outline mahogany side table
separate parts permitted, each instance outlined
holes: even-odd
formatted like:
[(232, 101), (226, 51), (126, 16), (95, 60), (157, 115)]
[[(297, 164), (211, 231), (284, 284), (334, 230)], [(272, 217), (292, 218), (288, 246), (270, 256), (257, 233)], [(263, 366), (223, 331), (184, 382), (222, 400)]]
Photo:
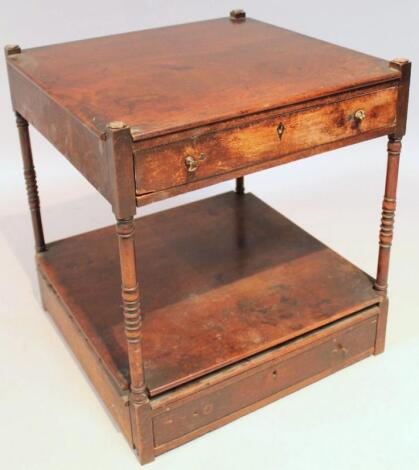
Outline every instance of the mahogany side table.
[[(44, 306), (53, 318), (132, 447), (144, 464), (154, 457), (370, 355), (383, 352), (388, 304), (386, 292), (396, 199), (397, 176), (402, 137), (405, 133), (411, 64), (406, 60), (386, 61), (250, 19), (239, 9), (226, 18), (23, 50), (18, 46), (5, 47), (13, 108), (16, 114), (36, 246), (36, 260)], [(388, 135), (388, 164), (379, 241), (378, 269), (375, 280), (245, 190), (243, 175), (348, 145)], [(37, 187), (27, 123), (38, 129), (110, 203), (116, 218), (116, 227), (109, 227), (46, 244), (44, 240)], [(237, 190), (135, 220), (136, 207), (229, 179), (236, 179)]]

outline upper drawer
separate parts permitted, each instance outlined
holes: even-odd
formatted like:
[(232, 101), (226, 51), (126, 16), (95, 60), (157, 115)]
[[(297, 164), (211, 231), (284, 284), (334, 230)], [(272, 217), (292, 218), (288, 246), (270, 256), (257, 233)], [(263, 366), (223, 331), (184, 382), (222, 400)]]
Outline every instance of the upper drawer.
[(190, 137), (183, 140), (149, 149), (137, 151), (135, 160), (137, 188), (137, 193), (142, 194), (159, 191), (219, 175), (266, 161), (284, 157), (290, 154), (335, 142), (377, 129), (389, 129), (395, 125), (396, 111), (397, 87), (391, 87), (363, 95), (305, 109), (272, 116), (236, 127)]

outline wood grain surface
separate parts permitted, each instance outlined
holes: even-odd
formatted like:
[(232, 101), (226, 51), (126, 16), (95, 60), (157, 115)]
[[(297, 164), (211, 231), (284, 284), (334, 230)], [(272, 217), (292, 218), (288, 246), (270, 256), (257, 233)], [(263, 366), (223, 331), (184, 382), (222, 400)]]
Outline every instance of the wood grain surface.
[(9, 59), (10, 66), (23, 74), (55, 102), (74, 116), (85, 126), (100, 134), (109, 121), (120, 120), (135, 128), (136, 139), (162, 134), (298, 102), (400, 77), (400, 72), (390, 68), (386, 61), (251, 19), (237, 23), (225, 18), (194, 23), (135, 32), (25, 50)]
[(309, 337), (299, 341), (299, 348), (290, 353), (287, 347), (275, 349), (271, 355), (264, 355), (259, 364), (252, 367), (243, 367), (240, 373), (229, 379), (226, 374), (222, 382), (212, 384), (200, 391), (190, 389), (190, 395), (181, 400), (169, 399), (165, 400), (165, 405), (155, 409), (154, 424), (155, 446), (164, 448), (167, 443), (171, 444), (186, 435), (198, 432), (202, 429), (206, 430), (215, 423), (239, 412), (243, 413), (248, 407), (261, 405), (271, 397), (295, 389), (306, 381), (337, 370), (362, 357), (372, 354), (377, 328), (377, 309), (374, 308), (348, 321), (339, 321), (333, 328), (327, 327), (323, 335), (311, 342)]
[[(320, 146), (379, 129), (389, 130), (394, 127), (396, 116), (397, 87), (384, 89), (330, 103), (288, 113), (280, 113), (267, 119), (262, 119), (232, 128), (197, 136), (193, 136), (179, 141), (145, 150), (135, 151), (137, 194), (141, 195), (191, 183), (271, 160), (276, 159), (308, 149), (315, 149)], [(192, 158), (197, 166), (193, 172), (189, 172), (185, 163), (186, 158)], [(365, 119), (360, 121), (355, 118), (355, 113), (360, 110), (365, 113)]]
[[(145, 382), (152, 396), (295, 337), (378, 302), (380, 297), (374, 289), (371, 278), (252, 195), (225, 194), (136, 220), (136, 245), (143, 317), (143, 345)], [(54, 286), (104, 363), (122, 389), (128, 386), (127, 346), (120, 307), (120, 281), (117, 246), (114, 228), (110, 227), (50, 244), (48, 250), (39, 258), (40, 268)]]

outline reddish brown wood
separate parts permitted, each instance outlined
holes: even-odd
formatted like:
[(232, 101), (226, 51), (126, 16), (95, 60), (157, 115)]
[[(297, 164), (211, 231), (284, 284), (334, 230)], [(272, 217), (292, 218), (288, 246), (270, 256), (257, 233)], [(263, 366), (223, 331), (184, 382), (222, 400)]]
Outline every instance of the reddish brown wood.
[(383, 200), (381, 225), (380, 232), (379, 255), (375, 288), (380, 291), (386, 292), (388, 277), (390, 256), (390, 252), (393, 236), (394, 220), (396, 205), (396, 201), (398, 174), (401, 146), (401, 141), (406, 129), (410, 80), (411, 68), (411, 62), (405, 59), (395, 59), (389, 63), (390, 65), (401, 72), (401, 77), (398, 89), (397, 110), (396, 126), (394, 132), (389, 136), (388, 147), (388, 159), (384, 199)]
[[(246, 18), (245, 12), (236, 10), (228, 18), (25, 50), (17, 46), (5, 47), (13, 107), (17, 116), (36, 243), (43, 301), (143, 463), (168, 450), (355, 361), (383, 350), (387, 315), (386, 291), (394, 215), (400, 142), (406, 127), (411, 62), (404, 60), (385, 61)], [(245, 174), (387, 134), (390, 138), (376, 289), (371, 278), (251, 195), (243, 195)], [(28, 121), (56, 146), (111, 204), (117, 220), (117, 235), (112, 227), (56, 242), (45, 248), (28, 131)], [(236, 193), (223, 195), (134, 221), (136, 206), (236, 177)], [(138, 277), (141, 281), (143, 324), (141, 318)], [(121, 283), (124, 323), (120, 313)], [(140, 236), (134, 241), (135, 226)]]
[[(380, 296), (372, 287), (372, 279), (250, 194), (239, 197), (232, 192), (138, 219), (135, 227), (141, 236), (135, 238), (142, 297), (143, 327), (143, 347), (145, 380), (150, 393), (154, 395), (288, 340), (380, 301)], [(119, 317), (119, 286), (117, 249), (111, 227), (54, 243), (40, 260), (40, 267), (74, 313), (81, 328), (122, 388), (128, 367), (125, 336)], [(94, 285), (101, 285), (101, 294), (98, 298)]]
[(384, 351), (385, 347), (385, 343), (387, 322), (388, 310), (389, 302), (387, 296), (384, 296), (380, 304), (380, 310), (377, 321), (377, 334), (375, 343), (374, 354), (376, 355), (380, 354)]
[(108, 168), (111, 176), (109, 184), (108, 182), (113, 210), (117, 218), (121, 219), (133, 216), (136, 212), (136, 199), (132, 149), (130, 132), (127, 126), (123, 122), (115, 121), (107, 124), (106, 139), (104, 154), (106, 161), (101, 163)]
[(111, 178), (108, 167), (104, 163), (104, 142), (97, 133), (83, 125), (70, 113), (53, 100), (49, 95), (45, 93), (34, 83), (17, 70), (10, 66), (10, 62), (16, 60), (17, 54), (8, 58), (8, 72), (13, 109), (18, 111), (25, 119), (53, 144), (96, 189), (110, 202), (112, 201), (111, 189), (109, 185)]
[(136, 268), (135, 243), (134, 238), (135, 227), (133, 217), (125, 219), (118, 219), (116, 227), (118, 236), (121, 272), (122, 286), (122, 298), (124, 319), (128, 353), (128, 361), (130, 373), (130, 401), (132, 428), (134, 444), (138, 452), (141, 462), (145, 463), (154, 459), (154, 449), (149, 437), (152, 435), (150, 413), (151, 409), (145, 387), (142, 346), (142, 320), (141, 316), (139, 287), (137, 279)]
[(409, 95), (410, 84), (411, 68), (411, 62), (406, 59), (395, 59), (390, 62), (390, 66), (401, 72), (401, 78), (399, 84), (397, 110), (397, 123), (394, 135), (400, 138), (404, 136), (406, 129)]
[(146, 400), (143, 366), (142, 351), (142, 338), (141, 327), (142, 321), (140, 307), (140, 299), (139, 288), (137, 280), (134, 235), (135, 228), (132, 216), (131, 218), (118, 220), (116, 226), (119, 244), (122, 285), (122, 298), (125, 327), (125, 332), (128, 344), (128, 352), (130, 367), (130, 387), (133, 394), (133, 399), (141, 402)]
[(400, 78), (400, 72), (390, 67), (387, 61), (369, 56), (248, 18), (244, 21), (236, 22), (224, 18), (213, 20), (142, 31), (24, 50), (9, 62), (9, 66), (20, 73), (50, 96), (59, 107), (66, 109), (85, 126), (97, 134), (102, 133), (107, 123), (114, 120), (122, 121), (132, 128), (136, 139), (175, 131), (277, 107), (368, 85)]
[(270, 397), (293, 388), (311, 379), (341, 368), (357, 359), (372, 354), (376, 335), (378, 309), (375, 308), (349, 321), (338, 322), (334, 332), (331, 327), (326, 327), (326, 334), (309, 344), (301, 345), (295, 352), (286, 354), (287, 347), (276, 349), (270, 356), (265, 355), (258, 365), (246, 368), (229, 379), (225, 374), (221, 381), (216, 382), (199, 391), (189, 390), (189, 394), (180, 399), (176, 399), (176, 395), (170, 396), (163, 400), (164, 406), (153, 404), (154, 412), (153, 424), (156, 448), (170, 446), (189, 434), (198, 432), (202, 429), (207, 432), (207, 427), (228, 416), (243, 410), (252, 405), (262, 402)]
[(379, 255), (376, 281), (374, 286), (376, 290), (385, 292), (387, 289), (388, 274), (389, 270), (390, 252), (393, 236), (394, 219), (396, 206), (397, 180), (401, 147), (401, 139), (390, 136), (388, 146), (388, 160), (385, 193), (383, 201), (380, 234), (379, 251)]
[[(152, 411), (148, 410), (148, 418), (154, 420), (157, 428), (163, 419), (167, 419), (166, 413), (178, 415), (180, 410), (194, 410), (200, 419), (199, 426), (193, 426), (193, 422), (185, 423), (188, 429), (187, 434), (182, 434), (185, 428), (179, 428), (181, 436), (165, 442), (155, 448), (156, 455), (175, 447), (214, 429), (279, 398), (372, 354), (375, 335), (375, 327), (380, 309), (374, 307), (311, 332), (285, 344), (256, 355), (249, 359), (241, 361), (219, 371), (151, 399)], [(85, 354), (86, 350), (91, 351), (75, 326), (74, 318), (63, 307), (62, 301), (41, 275), (40, 280), (46, 308), (48, 309), (72, 347), (95, 385), (117, 420), (119, 410), (115, 409), (116, 401), (113, 382), (103, 382), (103, 374), (100, 370), (102, 361), (93, 358), (92, 352)], [(240, 388), (256, 374), (262, 375), (262, 381), (258, 380), (258, 386), (242, 388), (251, 392), (248, 394), (240, 393)], [(203, 400), (213, 406), (203, 407), (201, 416), (200, 409), (192, 405)], [(151, 444), (154, 439), (154, 432), (151, 428), (149, 435), (144, 436)], [(251, 404), (239, 407), (236, 400), (246, 401)], [(269, 381), (273, 376), (273, 370), (277, 371), (275, 382)], [(230, 397), (232, 391), (237, 394), (237, 400)], [(168, 432), (174, 432), (174, 427), (170, 425)], [(256, 392), (256, 402), (252, 399)], [(157, 441), (162, 436), (156, 434)]]
[(39, 272), (39, 284), (44, 308), (48, 311), (60, 331), (68, 343), (74, 355), (82, 366), (94, 387), (125, 436), (131, 447), (134, 446), (132, 435), (129, 408), (129, 397), (127, 391), (122, 391), (115, 383), (113, 378), (107, 371), (95, 352), (78, 329), (71, 312), (41, 272)]
[(376, 130), (360, 133), (349, 138), (318, 146), (314, 148), (310, 148), (275, 159), (266, 161), (242, 168), (234, 170), (209, 178), (192, 181), (185, 185), (173, 187), (167, 190), (159, 191), (142, 195), (137, 195), (137, 205), (141, 206), (187, 192), (195, 190), (238, 177), (242, 175), (247, 175), (259, 171), (267, 169), (321, 153), (326, 152), (349, 145), (351, 145), (371, 139), (387, 135), (391, 129), (374, 129)]
[(16, 113), (16, 122), (19, 134), (20, 144), (24, 170), (24, 175), (26, 186), (28, 201), (30, 210), (35, 241), (35, 246), (36, 252), (41, 252), (46, 249), (43, 230), (40, 208), (40, 204), (37, 186), (36, 175), (33, 160), (29, 133), (28, 126), (28, 122), (18, 113)]
[[(206, 179), (241, 168), (293, 154), (306, 149), (312, 149), (328, 143), (335, 142), (377, 129), (391, 129), (395, 125), (397, 88), (392, 87), (344, 100), (340, 100), (326, 105), (274, 116), (267, 119), (258, 120), (245, 125), (197, 136), (147, 150), (137, 150), (135, 159), (137, 182), (137, 194), (141, 195), (192, 183), (201, 179)], [(185, 163), (186, 158), (192, 158), (196, 163), (192, 172)], [(365, 113), (365, 119), (361, 121), (355, 118), (355, 113), (360, 110)]]

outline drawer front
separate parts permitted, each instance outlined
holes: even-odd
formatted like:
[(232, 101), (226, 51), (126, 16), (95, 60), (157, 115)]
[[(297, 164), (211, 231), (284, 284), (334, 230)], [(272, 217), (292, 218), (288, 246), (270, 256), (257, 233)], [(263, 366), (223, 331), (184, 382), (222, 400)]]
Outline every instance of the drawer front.
[(395, 125), (397, 88), (392, 87), (353, 98), (307, 109), (279, 115), (231, 129), (206, 134), (150, 149), (136, 152), (136, 169), (137, 193), (142, 194), (159, 191), (228, 173), (228, 172), (278, 158), (301, 151), (355, 136), (362, 133), (378, 129), (389, 129)]
[(161, 446), (205, 427), (212, 428), (212, 424), (249, 407), (257, 408), (258, 401), (261, 407), (268, 398), (282, 393), (284, 395), (304, 385), (372, 353), (376, 334), (377, 316), (373, 315), (340, 331), (325, 336), (301, 350), (261, 364), (223, 383), (211, 387), (185, 400), (167, 406), (153, 418), (155, 446)]

